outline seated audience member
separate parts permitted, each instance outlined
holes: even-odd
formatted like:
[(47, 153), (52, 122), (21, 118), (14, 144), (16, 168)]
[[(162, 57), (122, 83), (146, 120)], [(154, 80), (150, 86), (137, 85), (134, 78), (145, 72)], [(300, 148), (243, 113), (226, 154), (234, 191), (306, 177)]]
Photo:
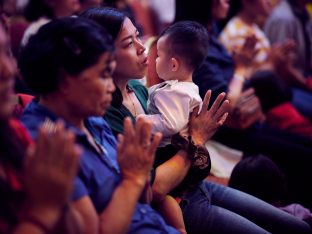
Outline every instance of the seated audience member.
[(62, 123), (57, 123), (56, 125), (44, 126), (40, 128), (36, 145), (32, 144), (31, 139), (26, 130), (20, 123), (11, 119), (14, 103), (12, 102), (14, 82), (14, 78), (16, 71), (15, 61), (7, 52), (10, 48), (8, 37), (1, 24), (0, 27), (0, 136), (0, 192), (1, 196), (0, 205), (0, 233), (13, 233), (17, 234), (30, 233), (36, 234), (47, 233), (81, 233), (81, 221), (73, 209), (69, 206), (68, 201), (72, 188), (73, 180), (76, 175), (81, 151), (74, 143), (75, 139), (73, 133), (65, 130)]
[[(204, 181), (200, 181), (197, 185), (188, 186), (183, 192), (176, 194), (182, 211), (187, 233), (194, 233), (263, 233), (312, 232), (305, 222), (300, 221), (270, 205), (247, 194), (219, 185)], [(125, 118), (130, 118), (134, 121), (137, 114), (147, 114), (147, 89), (138, 82), (130, 79), (139, 79), (144, 76), (147, 68), (145, 49), (138, 35), (138, 31), (129, 18), (117, 10), (105, 8), (89, 9), (81, 16), (93, 19), (108, 30), (111, 34), (116, 47), (115, 57), (117, 64), (113, 77), (116, 86), (116, 90), (113, 95), (112, 107), (107, 110), (105, 117), (116, 134), (124, 132), (122, 124)], [(152, 186), (154, 195), (158, 199), (162, 199), (182, 182), (190, 167), (191, 161), (185, 149), (169, 155), (162, 155), (162, 159), (167, 158), (162, 164), (157, 166), (155, 170), (155, 178)], [(192, 112), (189, 129), (193, 142), (191, 147), (197, 149), (210, 139), (218, 128), (220, 119), (212, 107), (208, 109), (208, 105), (211, 93), (209, 91), (204, 99), (202, 111), (197, 115), (198, 108)], [(219, 101), (223, 99), (223, 95), (219, 95)], [(141, 121), (140, 117), (136, 125)]]
[[(207, 54), (208, 38), (208, 32), (203, 26), (195, 22), (187, 21), (177, 23), (168, 28), (161, 34), (157, 44), (157, 49), (156, 70), (159, 76), (165, 81), (152, 87), (149, 90), (148, 115), (138, 115), (137, 119), (143, 118), (149, 121), (153, 124), (153, 132), (161, 132), (163, 136), (160, 147), (169, 147), (172, 143), (181, 143), (176, 141), (188, 141), (188, 125), (190, 113), (196, 108), (201, 107), (202, 103), (202, 99), (199, 95), (198, 88), (192, 81), (192, 74), (194, 69), (200, 65)], [(193, 158), (192, 172), (188, 172), (188, 178), (199, 181), (207, 177), (211, 168), (209, 154), (205, 148), (201, 149), (200, 154), (189, 155)], [(168, 211), (176, 209), (169, 208), (176, 204), (171, 198), (167, 197), (157, 205)], [(220, 126), (226, 120), (227, 112), (224, 116), (220, 116)], [(183, 227), (184, 230), (183, 218), (181, 213), (180, 224), (176, 227)], [(228, 105), (228, 101), (224, 101), (224, 106)], [(175, 217), (174, 213), (169, 216)], [(220, 110), (220, 113), (224, 112)]]
[[(251, 65), (246, 68), (256, 71), (260, 69), (269, 69), (276, 72), (286, 83), (292, 87), (293, 97), (292, 101), (294, 105), (303, 115), (312, 120), (312, 108), (308, 103), (312, 102), (312, 94), (307, 80), (295, 66), (294, 67), (292, 52), (296, 45), (290, 40), (271, 45), (268, 39), (262, 30), (257, 26), (256, 22), (257, 16), (268, 16), (270, 7), (268, 1), (258, 0), (249, 1), (243, 0), (238, 0), (230, 3), (230, 21), (228, 22), (220, 35), (220, 39), (223, 45), (231, 52), (236, 51), (234, 50), (241, 47), (248, 41), (249, 37), (254, 37), (256, 41), (255, 48), (257, 52), (251, 59)], [(248, 74), (243, 77), (247, 80), (249, 78)]]
[(285, 176), (282, 172), (273, 161), (266, 157), (262, 155), (256, 155), (254, 156), (245, 158), (237, 164), (234, 168), (231, 176), (229, 182), (229, 186), (236, 189), (246, 192), (255, 196), (279, 208), (284, 211), (289, 213), (307, 222), (311, 225), (312, 221), (312, 216), (311, 211), (301, 205), (296, 203), (290, 204), (285, 203), (287, 194), (287, 187), (286, 183)]
[(25, 46), (28, 42), (29, 38), (33, 35), (38, 31), (40, 27), (49, 22), (50, 20), (67, 16), (71, 16), (79, 10), (80, 6), (79, 0), (29, 0), (27, 5), (25, 7), (25, 12), (24, 14), (26, 19), (31, 23), (25, 31), (24, 35), (21, 42), (21, 46)]
[(134, 129), (129, 119), (125, 120), (125, 130), (124, 135), (119, 137), (118, 145), (109, 127), (102, 117), (110, 104), (115, 87), (111, 77), (116, 65), (114, 58), (114, 47), (110, 37), (102, 27), (86, 19), (75, 17), (67, 17), (62, 19), (55, 20), (42, 27), (30, 40), (26, 47), (22, 50), (19, 62), (19, 67), (24, 78), (29, 87), (39, 96), (39, 100), (35, 100), (27, 106), (22, 117), (23, 122), (29, 130), (35, 140), (38, 136), (38, 127), (44, 123), (48, 124), (61, 119), (65, 122), (65, 126), (73, 131), (76, 137), (76, 143), (84, 149), (80, 162), (79, 172), (75, 182), (72, 197), (72, 203), (86, 224), (86, 233), (178, 233), (175, 229), (167, 225), (158, 213), (147, 204), (138, 202), (147, 182), (154, 157), (154, 153), (161, 137), (160, 133), (155, 135), (151, 141), (151, 125), (143, 120), (138, 122)]
[(264, 71), (259, 71), (253, 74), (249, 81), (246, 83), (245, 87), (253, 87), (255, 90), (255, 92), (259, 98), (261, 103), (262, 109), (266, 116), (265, 123), (269, 126), (273, 128), (282, 129), (290, 132), (308, 137), (312, 139), (312, 123), (306, 118), (295, 108), (291, 102), (292, 98), (292, 94), (290, 88), (282, 82), (278, 76), (270, 71)]
[[(310, 198), (312, 194), (306, 185), (304, 178), (308, 177), (310, 169), (309, 166), (312, 162), (312, 157), (311, 140), (307, 138), (289, 133), (284, 130), (274, 129), (258, 121), (263, 119), (259, 114), (262, 111), (259, 99), (252, 89), (244, 90), (244, 78), (241, 73), (242, 67), (246, 67), (252, 59), (254, 53), (249, 46), (243, 46), (232, 58), (216, 38), (215, 27), (215, 23), (222, 18), (226, 17), (227, 12), (229, 8), (228, 4), (221, 4), (223, 1), (218, 0), (210, 1), (197, 0), (191, 4), (186, 0), (179, 0), (176, 5), (176, 21), (187, 20), (194, 20), (208, 27), (210, 34), (208, 55), (200, 68), (195, 70), (193, 77), (193, 81), (198, 85), (200, 94), (203, 97), (209, 88), (214, 93), (226, 92), (231, 105), (231, 109), (226, 122), (212, 138), (232, 148), (240, 150), (249, 155), (260, 153), (269, 157), (276, 163), (287, 176), (287, 183), (289, 184), (291, 194), (289, 202), (297, 201), (309, 208), (312, 208), (312, 203)], [(234, 93), (232, 89), (237, 86), (241, 87), (242, 92)], [(203, 9), (211, 9), (208, 12)], [(212, 101), (216, 96), (212, 95)], [(296, 154), (296, 160), (293, 159)]]
[(296, 44), (294, 56), (294, 62), (295, 66), (301, 70), (301, 72), (307, 76), (312, 74), (311, 46), (312, 38), (312, 33), (311, 28), (312, 26), (309, 14), (306, 8), (306, 4), (312, 1), (306, 0), (281, 0), (273, 10), (271, 14), (268, 17), (264, 26), (264, 31), (267, 37), (271, 43), (282, 43), (288, 40), (293, 40)]

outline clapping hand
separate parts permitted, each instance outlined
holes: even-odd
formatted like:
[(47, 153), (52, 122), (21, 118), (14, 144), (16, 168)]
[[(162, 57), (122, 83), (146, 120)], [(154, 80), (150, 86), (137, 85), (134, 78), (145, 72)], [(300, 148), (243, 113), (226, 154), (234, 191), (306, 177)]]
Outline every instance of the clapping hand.
[(119, 142), (117, 150), (118, 152), (118, 160), (121, 170), (123, 177), (123, 179), (132, 181), (143, 188), (148, 180), (150, 171), (152, 166), (154, 162), (155, 152), (159, 143), (161, 139), (161, 134), (157, 133), (152, 136), (152, 124), (140, 117), (137, 121), (135, 127), (133, 125), (129, 117), (124, 120), (124, 134), (117, 137)]

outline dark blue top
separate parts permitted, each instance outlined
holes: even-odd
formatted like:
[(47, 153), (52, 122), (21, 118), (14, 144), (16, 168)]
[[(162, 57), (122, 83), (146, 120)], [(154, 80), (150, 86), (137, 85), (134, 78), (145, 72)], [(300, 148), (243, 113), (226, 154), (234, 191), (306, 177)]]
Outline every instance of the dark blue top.
[(216, 36), (212, 33), (210, 36), (209, 43), (208, 55), (200, 67), (194, 71), (193, 78), (194, 83), (198, 85), (200, 94), (203, 99), (205, 94), (211, 88), (212, 92), (211, 104), (221, 92), (228, 92), (228, 84), (234, 73), (235, 66), (232, 58), (222, 44), (218, 40)]
[[(87, 139), (86, 134), (67, 123), (66, 128), (70, 129), (75, 133), (77, 143), (83, 147), (83, 153), (80, 160), (80, 168), (77, 176), (75, 180), (72, 199), (76, 200), (85, 196), (89, 196), (98, 213), (100, 213), (108, 204), (115, 189), (121, 181), (121, 174), (117, 163), (116, 142), (115, 138), (112, 133), (110, 128), (102, 117), (91, 117), (85, 120), (85, 125), (98, 144), (103, 148), (102, 153), (97, 152)], [(176, 230), (166, 225), (162, 217), (147, 204), (138, 203), (133, 217), (129, 233), (178, 233)], [(38, 127), (47, 119), (54, 122), (59, 118), (43, 106), (33, 101), (25, 110), (21, 120), (25, 124), (34, 140), (37, 136)]]

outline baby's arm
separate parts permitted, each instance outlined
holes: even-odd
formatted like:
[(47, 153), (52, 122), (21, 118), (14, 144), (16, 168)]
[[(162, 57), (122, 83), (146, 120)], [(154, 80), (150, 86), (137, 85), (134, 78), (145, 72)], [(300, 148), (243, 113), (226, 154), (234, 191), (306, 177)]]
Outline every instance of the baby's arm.
[(177, 229), (180, 233), (184, 233), (186, 234), (185, 226), (183, 218), (183, 215), (180, 207), (176, 200), (172, 197), (168, 195), (161, 201), (152, 201), (155, 203), (156, 209), (162, 216), (165, 219), (166, 223), (172, 226)]
[(191, 97), (187, 93), (182, 90), (166, 90), (158, 90), (154, 96), (154, 102), (159, 113), (155, 114), (145, 115), (140, 115), (137, 117), (142, 117), (149, 120), (153, 125), (153, 132), (161, 132), (165, 136), (171, 136), (179, 132), (184, 128), (187, 127), (190, 112), (192, 111), (190, 108)]

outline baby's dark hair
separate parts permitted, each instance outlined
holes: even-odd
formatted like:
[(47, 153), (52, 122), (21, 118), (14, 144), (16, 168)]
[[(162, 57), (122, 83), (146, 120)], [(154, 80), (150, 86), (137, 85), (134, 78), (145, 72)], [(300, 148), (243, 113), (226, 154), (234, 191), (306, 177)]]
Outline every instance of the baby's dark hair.
[(206, 28), (200, 24), (194, 21), (181, 21), (172, 25), (162, 32), (160, 37), (167, 36), (168, 48), (169, 52), (172, 56), (176, 56), (183, 60), (184, 63), (192, 70), (198, 68), (206, 57), (208, 52), (209, 37), (208, 32)]

